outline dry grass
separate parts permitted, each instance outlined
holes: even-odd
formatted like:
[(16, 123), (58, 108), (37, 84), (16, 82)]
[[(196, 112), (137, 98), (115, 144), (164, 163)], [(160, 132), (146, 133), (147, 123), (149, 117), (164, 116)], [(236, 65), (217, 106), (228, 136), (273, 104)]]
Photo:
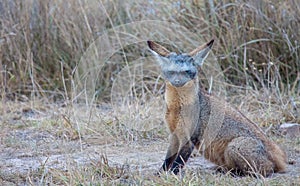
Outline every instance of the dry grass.
[[(268, 88), (278, 77), (284, 84), (290, 84), (291, 91), (295, 92), (293, 84), (297, 78), (299, 68), (299, 33), (295, 31), (299, 29), (299, 4), (294, 1), (277, 2), (272, 3), (267, 1), (256, 1), (249, 3), (230, 1), (219, 3), (211, 1), (207, 4), (197, 1), (190, 3), (184, 3), (179, 1), (175, 3), (167, 2), (162, 3), (137, 1), (137, 2), (102, 1), (84, 2), (86, 1), (69, 2), (57, 1), (39, 2), (28, 0), (20, 2), (11, 0), (1, 2), (1, 8), (7, 11), (1, 11), (1, 60), (3, 64), (2, 79), (8, 89), (7, 93), (17, 90), (26, 92), (31, 91), (34, 87), (39, 86), (36, 91), (54, 90), (63, 90), (61, 64), (63, 68), (64, 80), (70, 80), (71, 73), (79, 59), (91, 44), (95, 40), (108, 29), (136, 21), (155, 20), (164, 20), (184, 26), (204, 38), (216, 38), (217, 40), (214, 50), (223, 67), (231, 72), (227, 74), (228, 80), (237, 84), (263, 87)], [(129, 55), (138, 55), (138, 48), (122, 51)]]
[(0, 182), (5, 184), (56, 185), (172, 185), (208, 185), (247, 185), (251, 184), (266, 185), (295, 185), (299, 182), (300, 160), (299, 140), (290, 140), (283, 137), (269, 134), (275, 141), (285, 148), (289, 155), (290, 160), (295, 161), (295, 165), (289, 165), (288, 174), (276, 174), (271, 177), (258, 179), (252, 176), (240, 177), (235, 177), (227, 173), (219, 173), (206, 166), (197, 153), (190, 159), (190, 163), (186, 167), (184, 177), (170, 175), (154, 176), (162, 162), (168, 144), (166, 127), (162, 126), (162, 119), (157, 119), (157, 123), (147, 130), (141, 130), (131, 123), (134, 122), (146, 122), (139, 115), (123, 109), (122, 114), (104, 105), (98, 107), (86, 108), (83, 104), (71, 107), (59, 107), (52, 104), (48, 105), (36, 101), (33, 108), (30, 103), (8, 102), (5, 107), (7, 112), (1, 123), (1, 140), (0, 147), (6, 150), (0, 152), (1, 160)]
[[(90, 1), (84, 0), (74, 1), (52, 0), (47, 1), (37, 0), (5, 0), (0, 2), (0, 93), (2, 102), (0, 107), (1, 147), (15, 150), (26, 155), (34, 149), (33, 157), (50, 157), (54, 154), (69, 154), (77, 151), (85, 152), (88, 145), (98, 148), (112, 143), (115, 148), (138, 143), (132, 150), (141, 151), (146, 143), (164, 146), (160, 144), (166, 142), (167, 134), (162, 118), (164, 85), (161, 77), (146, 46), (146, 40), (150, 39), (158, 41), (177, 51), (186, 52), (212, 38), (216, 39), (213, 51), (201, 74), (206, 89), (212, 81), (213, 93), (233, 104), (262, 126), (275, 126), (284, 122), (300, 122), (300, 48), (300, 5), (296, 0), (278, 1), (246, 1), (228, 0), (220, 2), (211, 0), (176, 1), (117, 1), (104, 0)], [(281, 184), (298, 184), (300, 179), (289, 179), (289, 175), (257, 180), (251, 177), (237, 178), (200, 169), (187, 170), (184, 179), (172, 176), (153, 177), (152, 174), (159, 165), (155, 165), (142, 169), (138, 167), (132, 168), (110, 162), (109, 158), (99, 150), (88, 166), (73, 164), (73, 158), (65, 158), (69, 163), (66, 169), (54, 168), (48, 169), (46, 160), (42, 162), (38, 170), (30, 171), (13, 182), (25, 182), (31, 184), (88, 185), (128, 184), (141, 185), (202, 185)], [(299, 141), (285, 142), (282, 137), (274, 138), (280, 143), (287, 143), (294, 151), (299, 153)], [(5, 174), (0, 171), (0, 181)], [(121, 154), (117, 150), (109, 153)], [(104, 102), (113, 103), (107, 106)]]

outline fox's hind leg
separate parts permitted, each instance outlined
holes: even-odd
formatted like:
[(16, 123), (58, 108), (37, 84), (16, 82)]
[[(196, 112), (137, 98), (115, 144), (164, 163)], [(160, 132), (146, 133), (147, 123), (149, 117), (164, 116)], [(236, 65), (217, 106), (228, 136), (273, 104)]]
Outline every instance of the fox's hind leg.
[(266, 176), (273, 172), (274, 172), (274, 164), (269, 160), (266, 149), (264, 145), (261, 141), (254, 138), (248, 137), (239, 137), (233, 139), (228, 145), (224, 153), (226, 168), (229, 170), (234, 170), (240, 173), (245, 174), (258, 173), (264, 176)]

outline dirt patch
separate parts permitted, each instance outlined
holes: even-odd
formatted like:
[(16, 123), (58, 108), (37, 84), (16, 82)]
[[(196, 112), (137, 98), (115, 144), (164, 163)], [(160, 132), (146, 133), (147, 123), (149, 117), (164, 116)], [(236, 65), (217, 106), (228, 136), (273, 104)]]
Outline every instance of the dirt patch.
[[(44, 113), (31, 111), (18, 113), (20, 117), (1, 117), (1, 124), (2, 130), (0, 134), (1, 139), (0, 148), (0, 181), (4, 184), (8, 184), (25, 185), (29, 183), (40, 184), (45, 182), (46, 175), (58, 173), (63, 174), (78, 174), (70, 170), (92, 167), (98, 164), (103, 156), (105, 156), (110, 167), (124, 167), (129, 174), (137, 175), (150, 176), (158, 170), (162, 163), (165, 155), (168, 144), (167, 134), (165, 128), (160, 129), (156, 128), (155, 131), (135, 131), (131, 129), (124, 128), (118, 119), (114, 119), (113, 115), (107, 116), (109, 110), (101, 111), (101, 107), (96, 113), (106, 113), (106, 118), (101, 116), (102, 120), (99, 123), (99, 118), (89, 118), (90, 122), (95, 120), (94, 125), (83, 122), (79, 125), (80, 131), (77, 131), (76, 122), (70, 117), (68, 121), (62, 111), (57, 108), (47, 117)], [(273, 175), (266, 180), (279, 179), (285, 179), (296, 180), (300, 178), (300, 138), (289, 139), (283, 136), (269, 135), (288, 151), (290, 163), (286, 173)], [(207, 161), (201, 155), (197, 154), (189, 160), (186, 170), (190, 172), (204, 172), (212, 174), (215, 165)], [(70, 122), (70, 126), (64, 122)], [(100, 124), (106, 126), (101, 128)]]

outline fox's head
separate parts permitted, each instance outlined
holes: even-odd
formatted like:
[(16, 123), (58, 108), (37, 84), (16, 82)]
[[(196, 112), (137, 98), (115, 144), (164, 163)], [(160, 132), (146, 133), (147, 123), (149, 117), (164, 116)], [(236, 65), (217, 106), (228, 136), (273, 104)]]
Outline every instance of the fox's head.
[(213, 40), (197, 48), (191, 52), (187, 53), (177, 54), (168, 50), (164, 47), (152, 41), (148, 41), (148, 45), (152, 52), (156, 56), (160, 66), (162, 70), (163, 75), (166, 81), (170, 82), (171, 85), (175, 87), (182, 87), (188, 82), (195, 79), (197, 76), (198, 71), (198, 67), (202, 65), (210, 50), (213, 44), (214, 40)]

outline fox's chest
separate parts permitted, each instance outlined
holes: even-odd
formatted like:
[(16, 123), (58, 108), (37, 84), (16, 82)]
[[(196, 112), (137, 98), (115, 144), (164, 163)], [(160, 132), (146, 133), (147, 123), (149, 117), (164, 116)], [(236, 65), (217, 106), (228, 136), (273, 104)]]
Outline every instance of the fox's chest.
[(167, 108), (165, 116), (166, 121), (171, 132), (173, 132), (176, 130), (185, 130), (191, 128), (197, 122), (196, 119), (198, 118), (199, 110), (198, 100), (195, 92), (193, 91), (188, 91), (184, 92), (184, 93), (172, 90), (167, 90), (165, 95), (165, 99), (167, 104)]

